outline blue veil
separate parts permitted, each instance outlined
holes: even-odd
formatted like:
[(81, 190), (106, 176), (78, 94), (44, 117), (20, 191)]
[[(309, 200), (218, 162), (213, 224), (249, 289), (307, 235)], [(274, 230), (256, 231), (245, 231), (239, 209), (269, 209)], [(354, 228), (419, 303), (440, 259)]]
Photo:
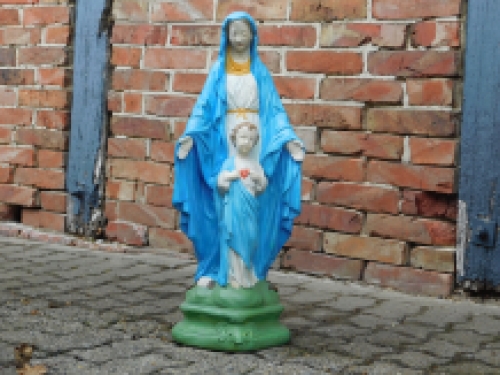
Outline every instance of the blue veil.
[(246, 12), (236, 12), (229, 15), (222, 24), (221, 40), (218, 58), (208, 76), (203, 89), (192, 111), (183, 136), (191, 136), (195, 144), (186, 158), (181, 160), (177, 157), (179, 141), (176, 146), (174, 194), (173, 205), (180, 213), (180, 228), (193, 243), (198, 261), (198, 267), (195, 277), (196, 282), (202, 276), (209, 276), (223, 286), (227, 284), (227, 273), (220, 272), (221, 256), (219, 241), (220, 233), (217, 203), (220, 198), (217, 186), (217, 177), (224, 162), (228, 157), (228, 146), (226, 138), (225, 124), (227, 108), (226, 75), (226, 51), (228, 43), (227, 32), (230, 21), (245, 19), (252, 26), (253, 38), (250, 49), (251, 71), (257, 82), (259, 94), (259, 110), (261, 149), (260, 162), (268, 179), (268, 188), (258, 197), (260, 207), (265, 207), (259, 214), (260, 231), (259, 240), (259, 249), (254, 259), (254, 267), (256, 275), (260, 280), (265, 280), (268, 270), (291, 233), (294, 218), (300, 213), (301, 193), (301, 164), (292, 158), (285, 146), (290, 141), (298, 140), (290, 124), (269, 71), (262, 62), (257, 51), (258, 40), (256, 23)]

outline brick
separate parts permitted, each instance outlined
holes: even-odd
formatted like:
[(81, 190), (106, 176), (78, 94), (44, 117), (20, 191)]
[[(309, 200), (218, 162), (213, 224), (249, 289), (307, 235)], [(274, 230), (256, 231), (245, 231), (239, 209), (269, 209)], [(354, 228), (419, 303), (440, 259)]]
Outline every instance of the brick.
[(12, 67), (16, 65), (16, 50), (12, 47), (8, 47), (6, 48), (0, 48), (0, 67)]
[(321, 73), (331, 75), (353, 75), (362, 73), (363, 67), (362, 54), (354, 52), (320, 51), (310, 50), (312, 51), (288, 51), (286, 54), (286, 66), (288, 71), (299, 71), (309, 73)]
[(104, 205), (104, 214), (108, 222), (115, 221), (117, 220), (118, 212), (118, 202), (109, 200), (105, 200)]
[(152, 119), (148, 119), (140, 117), (136, 118), (132, 117), (123, 117), (113, 116), (111, 123), (111, 133), (114, 135), (123, 135), (129, 137), (136, 137), (158, 139), (163, 139), (167, 140), (170, 139), (170, 125), (168, 121)]
[(191, 24), (193, 25), (172, 25), (172, 32), (170, 41), (171, 45), (178, 46), (217, 46), (220, 42), (220, 27), (218, 26)]
[(168, 185), (171, 180), (171, 166), (167, 164), (163, 164), (146, 161), (138, 161), (123, 159), (112, 159), (110, 162), (111, 173), (109, 175), (110, 177), (127, 179), (128, 180), (139, 180), (145, 182), (164, 184)]
[(359, 182), (364, 180), (365, 166), (362, 159), (356, 159), (341, 157), (337, 157), (317, 155), (306, 155), (303, 165), (303, 174), (308, 177), (317, 178), (338, 180), (347, 181)]
[(272, 1), (260, 0), (249, 2), (245, 0), (219, 0), (218, 3), (216, 19), (219, 21), (223, 20), (226, 16), (235, 11), (244, 11), (250, 14), (255, 20), (286, 20), (287, 15), (288, 1), (286, 0), (276, 0)]
[(203, 73), (188, 73), (176, 72), (173, 79), (173, 91), (185, 93), (199, 94), (202, 90), (206, 80), (207, 75)]
[(406, 293), (439, 297), (445, 297), (451, 295), (454, 285), (454, 276), (450, 274), (445, 274), (432, 271), (428, 271), (406, 267), (400, 267), (389, 265), (369, 262), (365, 272), (364, 279), (367, 283), (398, 290)]
[(33, 111), (29, 109), (13, 108), (1, 108), (0, 124), (5, 125), (13, 125), (24, 126), (31, 125), (32, 121), (32, 115)]
[(108, 109), (111, 112), (115, 114), (117, 113), (121, 113), (122, 109), (123, 93), (121, 92), (108, 91), (107, 103)]
[(18, 222), (19, 220), (20, 211), (18, 206), (10, 205), (8, 204), (0, 203), (0, 220), (1, 222), (8, 221)]
[(118, 157), (132, 159), (145, 159), (146, 157), (147, 145), (145, 140), (141, 139), (112, 138), (109, 138), (107, 148), (109, 156), (114, 157)]
[(40, 202), (42, 208), (48, 211), (52, 211), (62, 213), (66, 213), (67, 205), (67, 193), (48, 191), (41, 191), (40, 194)]
[(36, 125), (40, 127), (44, 127), (48, 129), (65, 130), (69, 130), (70, 120), (70, 113), (67, 111), (51, 109), (49, 110), (38, 110), (36, 118)]
[(3, 184), (8, 184), (13, 183), (14, 179), (14, 168), (9, 166), (10, 167), (1, 167), (0, 165), (0, 183)]
[(8, 106), (12, 107), (17, 105), (17, 90), (16, 90), (12, 88), (4, 87), (0, 87), (0, 106)]
[(68, 107), (70, 102), (70, 93), (66, 91), (58, 90), (37, 90), (19, 89), (19, 104), (22, 106), (52, 108), (61, 109)]
[(12, 146), (0, 146), (0, 163), (5, 163), (23, 166), (33, 166), (35, 162), (35, 150), (32, 148), (27, 148)]
[(413, 27), (411, 40), (414, 46), (435, 47), (447, 46), (450, 47), (460, 47), (460, 22), (458, 21), (442, 22), (430, 21), (418, 22)]
[(0, 69), (0, 85), (10, 85), (17, 86), (26, 85), (30, 85), (34, 84), (34, 70), (30, 69), (12, 69), (6, 68), (8, 69)]
[(301, 139), (307, 152), (316, 152), (317, 134), (318, 133), (317, 128), (313, 127), (310, 127), (303, 126), (299, 127), (296, 127), (294, 130), (299, 139)]
[(286, 104), (285, 108), (292, 124), (295, 125), (302, 125), (315, 126), (321, 128), (346, 129), (350, 130), (361, 129), (361, 109), (356, 107), (347, 107), (318, 104)]
[(181, 231), (162, 228), (151, 228), (149, 231), (149, 242), (150, 246), (158, 248), (164, 248), (175, 251), (182, 252), (186, 252), (193, 253), (193, 246), (191, 242)]
[(174, 0), (168, 0), (158, 3), (153, 3), (151, 18), (153, 22), (182, 22), (191, 21), (212, 20), (213, 14), (213, 0), (185, 0), (181, 2)]
[(279, 52), (273, 51), (260, 50), (259, 52), (259, 56), (268, 69), (273, 73), (279, 73), (281, 70), (281, 56)]
[(39, 168), (17, 168), (15, 172), (14, 180), (17, 184), (33, 186), (43, 189), (47, 189), (62, 190), (65, 188), (65, 175), (63, 170), (37, 169)]
[(460, 14), (460, 0), (417, 0), (410, 2), (403, 0), (373, 0), (372, 10), (373, 12), (373, 17), (379, 19), (400, 19), (423, 18), (455, 16)]
[(47, 7), (39, 7), (23, 8), (23, 25), (46, 25), (59, 23), (66, 24), (70, 23), (70, 14), (69, 12), (70, 8), (66, 6), (51, 6)]
[(145, 109), (146, 113), (159, 116), (174, 117), (187, 117), (189, 116), (196, 101), (196, 99), (192, 97), (172, 95), (146, 95), (145, 102), (146, 107)]
[(173, 163), (175, 158), (175, 143), (171, 142), (153, 141), (151, 144), (150, 158), (155, 161)]
[(364, 79), (360, 78), (329, 78), (322, 79), (320, 87), (320, 98), (327, 100), (352, 100), (366, 102), (395, 103), (401, 103), (403, 96), (403, 89), (400, 82), (391, 80)]
[(404, 191), (401, 204), (401, 213), (408, 215), (414, 215), (426, 217), (431, 217), (451, 220), (455, 221), (457, 217), (458, 205), (458, 199), (456, 195), (445, 194), (441, 193), (420, 191)]
[(177, 121), (173, 120), (173, 130), (172, 128), (173, 135), (173, 139), (175, 140), (179, 139), (184, 132), (186, 127), (186, 121), (180, 120), (182, 121)]
[(167, 207), (172, 208), (172, 203), (173, 189), (171, 186), (157, 185), (147, 185), (145, 195), (146, 193), (146, 203), (150, 205), (163, 207)]
[(411, 254), (410, 264), (414, 267), (443, 272), (451, 273), (455, 272), (455, 248), (445, 248), (435, 247), (419, 246), (412, 249)]
[(307, 22), (329, 22), (334, 20), (357, 19), (361, 19), (367, 17), (367, 5), (365, 0), (294, 0), (292, 3), (291, 13), (290, 17), (292, 21)]
[(367, 214), (366, 230), (369, 235), (384, 237), (394, 238), (426, 245), (453, 246), (456, 240), (456, 235), (455, 224), (437, 220), (427, 219), (423, 219), (405, 216), (396, 216), (381, 214)]
[(35, 206), (37, 202), (37, 190), (29, 187), (24, 186), (6, 185), (0, 185), (0, 202), (29, 207)]
[(168, 86), (169, 79), (169, 75), (163, 72), (148, 71), (135, 69), (114, 69), (112, 76), (112, 86), (113, 90), (133, 90), (156, 91), (166, 91)]
[(142, 112), (142, 101), (143, 97), (142, 93), (135, 93), (125, 92), (123, 95), (123, 99), (124, 107), (123, 111), (127, 113), (136, 114), (141, 114)]
[(400, 265), (406, 264), (408, 256), (407, 245), (403, 242), (395, 240), (367, 237), (361, 237), (337, 233), (324, 233), (324, 249), (326, 253), (352, 258), (377, 261), (379, 262)]
[(447, 140), (428, 138), (420, 138), (412, 137), (409, 141), (409, 145), (411, 156), (410, 156), (412, 164), (425, 164), (434, 165), (451, 166), (455, 165), (457, 142), (456, 140)]
[(340, 24), (321, 24), (320, 47), (354, 47), (369, 44), (382, 47), (403, 47), (405, 42), (406, 28), (406, 24), (390, 24), (386, 23), (382, 24), (366, 23), (344, 23)]
[(115, 199), (121, 201), (133, 201), (135, 198), (136, 183), (134, 182), (122, 180), (114, 180), (108, 179), (106, 183), (106, 197), (110, 199)]
[(414, 51), (376, 51), (369, 54), (368, 59), (368, 69), (371, 74), (387, 76), (410, 77), (424, 77), (447, 76), (453, 76), (459, 74), (460, 61), (459, 63), (460, 55), (455, 51), (442, 51), (428, 50), (424, 51), (416, 50)]
[(336, 131), (324, 130), (321, 134), (321, 148), (324, 152), (340, 154), (355, 155), (361, 155), (381, 159), (389, 159), (400, 160), (403, 153), (403, 137), (399, 136), (359, 132), (349, 131)]
[(299, 226), (294, 226), (290, 237), (285, 246), (290, 247), (301, 250), (317, 252), (322, 250), (323, 240), (323, 232), (315, 229)]
[(398, 214), (399, 191), (395, 189), (385, 188), (375, 186), (354, 184), (350, 183), (326, 182), (319, 182), (317, 189), (317, 201), (326, 204), (331, 204), (353, 208), (360, 210), (373, 212)]
[(259, 45), (278, 46), (303, 47), (314, 47), (316, 43), (316, 29), (311, 26), (286, 26), (281, 25), (277, 26), (263, 25), (259, 27)]
[(163, 69), (202, 69), (206, 67), (207, 52), (204, 50), (196, 49), (174, 48), (150, 48), (146, 50), (144, 58), (144, 68)]
[(0, 31), (0, 45), (32, 45), (39, 44), (41, 40), (41, 28), (7, 28)]
[(9, 144), (13, 139), (12, 134), (13, 136), (13, 129), (10, 127), (6, 127), (0, 126), (0, 144)]
[(407, 79), (407, 87), (408, 101), (410, 105), (429, 106), (451, 106), (453, 99), (453, 81), (449, 79), (430, 79), (426, 80), (418, 79)]
[(313, 179), (306, 178), (302, 178), (301, 191), (301, 197), (302, 201), (310, 201), (315, 199), (315, 196), (316, 184)]
[(58, 232), (65, 232), (65, 219), (66, 215), (63, 215), (56, 213), (46, 211), (29, 209), (22, 209), (22, 218), (21, 220), (24, 225), (52, 230)]
[(386, 132), (400, 134), (408, 134), (421, 135), (435, 137), (441, 136), (445, 137), (455, 135), (456, 130), (455, 119), (454, 115), (450, 112), (434, 110), (406, 110), (378, 108), (368, 109), (367, 120), (367, 129), (374, 132)]
[(443, 168), (423, 166), (417, 166), (381, 161), (369, 161), (367, 171), (367, 181), (377, 183), (388, 184), (396, 186), (446, 193), (453, 193), (455, 188), (455, 170), (451, 168)]
[(305, 78), (289, 76), (274, 76), (274, 82), (278, 91), (279, 95), (283, 98), (298, 99), (313, 99), (315, 95), (316, 87), (316, 79), (312, 78)]
[(40, 68), (38, 71), (38, 83), (42, 85), (46, 85), (64, 87), (70, 82), (71, 78), (71, 71), (67, 69), (57, 67), (59, 68)]
[(126, 47), (113, 45), (112, 49), (111, 58), (111, 64), (117, 66), (126, 66), (136, 68), (140, 68), (140, 63), (142, 52), (141, 48), (131, 47)]
[(175, 229), (177, 215), (175, 210), (162, 207), (158, 207), (130, 202), (125, 202), (123, 201), (118, 203), (118, 218), (121, 220), (142, 224), (151, 227), (160, 227), (170, 229)]
[(168, 34), (167, 26), (153, 25), (142, 24), (138, 25), (130, 24), (115, 24), (112, 31), (111, 42), (113, 44), (124, 44), (147, 45), (166, 45)]
[(0, 25), (2, 26), (19, 25), (20, 23), (19, 13), (19, 9), (0, 9)]
[(149, 1), (137, 0), (122, 0), (114, 3), (112, 8), (113, 12), (113, 15), (116, 20), (124, 20), (130, 22), (143, 22), (148, 20), (148, 11)]
[(328, 229), (350, 233), (360, 233), (362, 227), (363, 215), (356, 211), (339, 208), (320, 205), (303, 204), (301, 213), (295, 220), (296, 224), (299, 224), (318, 227), (319, 228)]
[(142, 246), (147, 245), (148, 241), (148, 231), (146, 226), (134, 223), (130, 223), (121, 221), (112, 221), (107, 224), (105, 231), (106, 237), (110, 240), (115, 240), (121, 243), (134, 246)]
[(68, 150), (68, 137), (65, 133), (58, 131), (54, 131), (46, 129), (31, 129), (17, 129), (16, 134), (16, 139), (19, 144), (24, 144), (38, 146), (44, 148), (58, 150)]
[(308, 252), (291, 249), (285, 253), (282, 259), (282, 266), (285, 268), (289, 268), (301, 272), (314, 274), (325, 275), (340, 279), (344, 279), (359, 280), (364, 266), (364, 262), (360, 260), (350, 259), (337, 257), (325, 254)]
[(70, 32), (71, 30), (69, 26), (51, 26), (46, 28), (45, 39), (45, 44), (59, 44), (66, 45), (70, 44)]
[(61, 65), (65, 64), (67, 58), (66, 47), (62, 46), (58, 47), (44, 47), (39, 46), (35, 47), (28, 47), (20, 48), (18, 52), (18, 64), (23, 65), (30, 65), (34, 66), (45, 65)]

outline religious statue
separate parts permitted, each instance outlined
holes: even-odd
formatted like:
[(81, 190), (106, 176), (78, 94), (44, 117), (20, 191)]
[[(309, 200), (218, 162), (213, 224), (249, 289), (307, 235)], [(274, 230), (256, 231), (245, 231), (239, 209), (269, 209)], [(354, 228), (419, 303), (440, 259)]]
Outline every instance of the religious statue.
[[(173, 337), (180, 342), (198, 346), (223, 350), (250, 350), (286, 342), (290, 333), (277, 321), (282, 310), (277, 294), (269, 288), (266, 278), (269, 269), (291, 233), (294, 218), (300, 213), (301, 193), (301, 163), (305, 154), (303, 144), (294, 133), (268, 70), (259, 58), (257, 26), (251, 16), (243, 12), (236, 12), (229, 15), (222, 24), (221, 41), (218, 58), (211, 69), (203, 89), (194, 107), (183, 134), (176, 145), (175, 176), (173, 204), (180, 213), (180, 227), (193, 243), (198, 264), (195, 276), (196, 286), (188, 292), (185, 303), (181, 307), (186, 319), (174, 328)], [(255, 317), (268, 321), (261, 311), (271, 311), (279, 338), (269, 339), (269, 323), (247, 332), (253, 337), (238, 345), (234, 339), (256, 322)], [(214, 315), (213, 325), (227, 327), (217, 331), (215, 342), (207, 330), (214, 329), (193, 322), (194, 317), (204, 312)], [(236, 306), (240, 309), (248, 309), (240, 327), (231, 326), (236, 318), (232, 309)], [(235, 337), (220, 345), (222, 331)], [(205, 338), (190, 340), (197, 328)], [(263, 337), (255, 337), (258, 331)]]

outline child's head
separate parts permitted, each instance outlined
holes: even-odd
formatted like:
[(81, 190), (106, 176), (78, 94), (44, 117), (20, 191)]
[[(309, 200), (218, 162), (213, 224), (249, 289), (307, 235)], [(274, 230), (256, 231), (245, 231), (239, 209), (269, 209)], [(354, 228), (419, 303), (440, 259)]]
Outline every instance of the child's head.
[(240, 131), (245, 129), (247, 131), (244, 133), (249, 133), (249, 134), (253, 139), (253, 143), (251, 144), (252, 148), (258, 142), (259, 138), (259, 134), (257, 126), (255, 124), (248, 122), (242, 122), (234, 127), (231, 132), (230, 135), (230, 140), (236, 148), (237, 144), (237, 140), (238, 134)]

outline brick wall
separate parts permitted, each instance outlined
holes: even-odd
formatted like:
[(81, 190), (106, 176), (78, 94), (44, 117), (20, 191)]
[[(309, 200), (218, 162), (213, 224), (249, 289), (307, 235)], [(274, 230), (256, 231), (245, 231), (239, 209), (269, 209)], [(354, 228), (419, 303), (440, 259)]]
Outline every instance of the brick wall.
[(69, 89), (71, 75), (69, 42), (71, 31), (70, 25), (72, 6), (68, 0), (0, 0), (0, 217), (4, 220), (21, 221), (28, 225), (64, 232), (66, 198), (64, 193), (66, 152), (68, 147), (67, 132), (69, 125), (69, 111), (70, 93)]

